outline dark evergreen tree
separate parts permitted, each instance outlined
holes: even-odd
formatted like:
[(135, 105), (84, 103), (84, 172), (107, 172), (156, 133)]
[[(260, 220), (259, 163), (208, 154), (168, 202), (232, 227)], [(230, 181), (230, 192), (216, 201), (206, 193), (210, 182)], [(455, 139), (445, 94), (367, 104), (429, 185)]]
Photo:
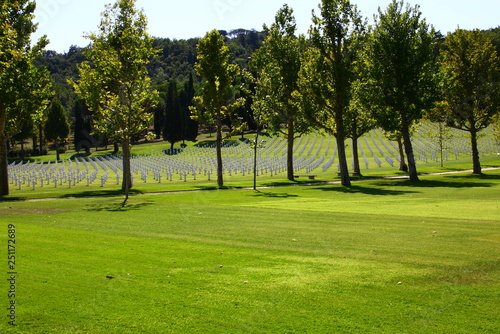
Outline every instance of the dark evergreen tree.
[(182, 125), (181, 108), (177, 88), (177, 84), (175, 80), (172, 80), (169, 85), (168, 90), (167, 97), (165, 103), (166, 104), (165, 113), (163, 139), (169, 142), (171, 145), (170, 149), (173, 150), (174, 144), (177, 142), (182, 140)]
[(160, 98), (157, 106), (153, 109), (154, 115), (154, 132), (156, 136), (157, 139), (160, 139), (162, 136), (165, 124), (165, 110), (166, 106), (165, 104), (164, 93), (163, 95), (160, 91)]
[(91, 135), (92, 127), (92, 116), (91, 112), (86, 104), (84, 100), (80, 99), (75, 102), (73, 109), (74, 119), (74, 143), (76, 151), (85, 150), (86, 154), (90, 154), (90, 149), (93, 145), (94, 140)]
[(24, 120), (23, 125), (19, 128), (19, 132), (11, 138), (15, 141), (19, 141), (20, 145), (21, 145), (21, 149), (18, 156), (23, 160), (25, 159), (26, 153), (25, 149), (24, 148), (25, 141), (32, 137), (34, 135), (35, 129), (34, 124), (32, 119), (28, 118), (29, 119)]
[(70, 128), (65, 108), (57, 97), (52, 102), (48, 112), (47, 119), (45, 126), (45, 135), (47, 140), (55, 142), (56, 155), (56, 159), (60, 160), (59, 144), (61, 140), (65, 140), (69, 134)]
[(198, 135), (199, 123), (191, 118), (191, 113), (189, 107), (193, 105), (193, 101), (195, 94), (194, 81), (192, 73), (189, 76), (189, 80), (185, 83), (184, 88), (181, 92), (179, 97), (181, 105), (182, 129), (182, 140), (195, 141)]

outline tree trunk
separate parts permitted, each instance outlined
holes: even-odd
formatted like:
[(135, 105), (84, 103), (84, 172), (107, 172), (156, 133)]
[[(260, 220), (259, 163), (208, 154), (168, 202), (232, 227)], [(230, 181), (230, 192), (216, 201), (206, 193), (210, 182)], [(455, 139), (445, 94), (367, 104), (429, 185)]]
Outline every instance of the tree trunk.
[(44, 148), (43, 143), (44, 139), (43, 134), (43, 127), (41, 122), (39, 125), (39, 140), (40, 144), (39, 146), (40, 152), (40, 156), (43, 156), (44, 154)]
[(476, 174), (482, 174), (482, 168), (480, 162), (480, 156), (478, 148), (477, 134), (477, 130), (472, 130), (470, 131), (471, 141), (472, 154), (473, 166), (473, 173)]
[(55, 141), (56, 157), (56, 161), (59, 161), (60, 160), (59, 145), (59, 141), (57, 138)]
[(34, 134), (32, 138), (33, 152), (33, 156), (37, 156), (39, 155), (38, 151), (37, 136), (35, 135)]
[(24, 143), (24, 139), (23, 138), (20, 142), (21, 148), (20, 154), (21, 160), (22, 161), (24, 161), (25, 157)]
[(128, 199), (129, 195), (129, 190), (133, 187), (131, 173), (130, 155), (131, 157), (130, 150), (130, 138), (123, 138), (122, 141), (123, 163), (122, 188), (125, 192), (125, 199), (122, 205), (125, 205)]
[(336, 139), (338, 148), (339, 168), (340, 175), (341, 179), (341, 183), (342, 185), (347, 187), (351, 186), (351, 182), (349, 176), (349, 171), (347, 163), (346, 153), (345, 142), (345, 138), (341, 138), (337, 133)]
[(411, 181), (419, 181), (413, 149), (409, 130), (409, 126), (406, 124), (404, 124), (402, 130), (403, 141), (406, 155), (407, 156), (409, 177)]
[(216, 125), (217, 129), (216, 130), (217, 134), (216, 141), (217, 166), (217, 182), (219, 187), (223, 187), (224, 186), (223, 175), (223, 171), (222, 150), (222, 122), (219, 115), (218, 114), (216, 121)]
[(9, 188), (8, 171), (7, 148), (7, 137), (5, 133), (6, 119), (6, 112), (2, 111), (0, 113), (0, 196), (5, 196), (9, 195)]
[[(119, 152), (119, 149), (118, 144), (115, 140), (113, 144), (114, 149), (112, 154), (115, 155)], [(96, 146), (96, 150), (97, 152), (97, 148)], [(107, 147), (106, 148), (107, 150)]]
[(440, 159), (440, 167), (443, 168), (444, 166), (444, 139), (445, 141), (444, 134), (444, 125), (442, 122), (438, 122), (439, 140)]
[(259, 130), (257, 130), (255, 139), (254, 152), (254, 165), (253, 188), (255, 190), (257, 190), (257, 160), (258, 146)]
[(294, 145), (294, 138), (295, 134), (294, 129), (294, 119), (290, 118), (288, 122), (288, 131), (287, 140), (288, 144), (287, 153), (287, 176), (288, 180), (293, 181), (294, 181), (294, 162), (293, 158), (294, 151), (293, 153)]
[(335, 135), (337, 143), (338, 148), (339, 168), (340, 175), (341, 179), (341, 184), (347, 187), (351, 186), (351, 182), (349, 176), (349, 171), (347, 162), (345, 142), (345, 131), (343, 121), (343, 117), (342, 119), (343, 113), (338, 111), (337, 110), (335, 119), (336, 127), (336, 135)]
[(356, 136), (355, 135), (352, 139), (352, 143), (353, 161), (353, 171), (355, 175), (361, 175), (360, 165), (359, 160), (358, 141), (358, 137)]
[(400, 136), (397, 136), (397, 140), (400, 158), (400, 165), (399, 170), (401, 171), (408, 172), (408, 166), (406, 163), (406, 161), (402, 139)]

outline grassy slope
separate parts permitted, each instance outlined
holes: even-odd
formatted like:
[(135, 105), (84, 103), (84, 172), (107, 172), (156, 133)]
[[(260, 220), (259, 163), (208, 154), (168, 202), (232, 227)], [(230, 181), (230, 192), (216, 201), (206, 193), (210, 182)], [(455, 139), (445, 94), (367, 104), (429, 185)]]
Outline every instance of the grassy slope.
[[(367, 332), (384, 333), (495, 333), (499, 330), (498, 314), (500, 286), (500, 172), (494, 171), (483, 177), (461, 175), (428, 177), (417, 185), (402, 181), (374, 181), (357, 183), (348, 190), (337, 185), (276, 188), (259, 191), (234, 190), (133, 197), (127, 209), (120, 209), (121, 198), (64, 200), (35, 202), (0, 203), (1, 225), (16, 224), (18, 245), (18, 332), (23, 333), (297, 333)], [(9, 331), (5, 320), (0, 323), (0, 333)], [(1, 233), (1, 243), (6, 244), (6, 233)], [(4, 280), (2, 291), (8, 291)]]

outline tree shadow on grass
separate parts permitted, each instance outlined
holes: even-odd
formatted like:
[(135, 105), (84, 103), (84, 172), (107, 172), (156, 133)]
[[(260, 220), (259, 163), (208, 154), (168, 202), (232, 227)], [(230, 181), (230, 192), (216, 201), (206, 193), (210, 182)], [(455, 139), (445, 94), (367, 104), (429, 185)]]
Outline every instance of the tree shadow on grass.
[(390, 189), (380, 188), (366, 187), (357, 185), (353, 185), (349, 187), (335, 186), (318, 188), (318, 190), (329, 192), (334, 192), (348, 194), (361, 194), (381, 196), (400, 196), (408, 194), (412, 194), (419, 193), (418, 191), (406, 191)]
[[(122, 190), (98, 190), (80, 191), (76, 193), (62, 195), (61, 198), (81, 198), (104, 197), (113, 197), (124, 196), (124, 194)], [(131, 189), (129, 192), (130, 195), (138, 195), (143, 194), (143, 192), (135, 189)]]
[(122, 200), (116, 202), (110, 203), (93, 204), (83, 209), (84, 211), (99, 212), (105, 212), (103, 211), (112, 212), (127, 212), (131, 211), (140, 210), (140, 209), (155, 204), (151, 201), (134, 204), (131, 204), (129, 201), (124, 207)]
[[(500, 180), (500, 175), (479, 174), (478, 174), (472, 174), (465, 177), (471, 179), (476, 180)], [(445, 177), (451, 179), (455, 179), (464, 178), (464, 176), (453, 175), (449, 175)]]
[[(399, 187), (420, 188), (457, 188), (455, 189), (464, 188), (486, 188), (494, 186), (491, 182), (465, 181), (463, 175), (462, 177), (454, 176), (446, 176), (444, 180), (421, 180), (416, 182), (407, 180), (391, 181), (380, 181), (374, 184), (377, 186)], [(483, 177), (477, 178), (481, 180), (487, 180)], [(474, 176), (470, 178), (476, 178)], [(493, 181), (493, 178), (489, 179)]]
[(288, 198), (299, 197), (298, 195), (286, 193), (281, 193), (267, 192), (263, 192), (258, 190), (251, 196), (255, 197), (259, 197), (278, 198)]
[(304, 180), (297, 180), (291, 181), (287, 180), (270, 182), (264, 182), (260, 185), (270, 187), (291, 186), (295, 186), (312, 184), (316, 183), (320, 184), (323, 181), (313, 180), (306, 179), (308, 180), (302, 179)]
[(19, 201), (23, 201), (29, 199), (26, 197), (14, 196), (8, 195), (10, 196), (0, 196), (0, 203), (14, 202)]

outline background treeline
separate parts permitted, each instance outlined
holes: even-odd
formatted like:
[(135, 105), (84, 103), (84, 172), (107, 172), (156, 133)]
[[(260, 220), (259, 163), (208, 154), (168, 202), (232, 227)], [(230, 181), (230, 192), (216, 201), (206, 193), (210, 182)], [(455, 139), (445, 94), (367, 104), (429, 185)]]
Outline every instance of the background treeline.
[[(154, 88), (160, 92), (160, 101), (157, 107), (151, 110), (154, 115), (154, 138), (168, 141), (173, 147), (174, 143), (186, 140), (194, 141), (198, 135), (199, 124), (190, 118), (189, 108), (195, 95), (199, 92), (201, 80), (194, 72), (194, 65), (197, 60), (197, 45), (200, 39), (196, 38), (184, 40), (178, 40), (166, 38), (155, 38), (153, 45), (158, 52), (148, 65), (148, 69)], [(47, 68), (50, 73), (55, 92), (54, 99), (59, 100), (64, 109), (73, 135), (73, 143), (64, 144), (73, 144), (77, 151), (89, 151), (91, 147), (104, 147), (113, 143), (108, 142), (106, 134), (96, 133), (92, 127), (93, 117), (84, 101), (79, 100), (73, 88), (69, 85), (68, 80), (78, 80), (78, 65), (86, 60), (84, 53), (85, 48), (72, 45), (66, 53), (59, 53), (49, 50), (36, 60), (37, 66)], [(253, 30), (238, 29), (229, 31), (220, 31), (230, 48), (232, 57), (231, 61), (237, 64), (242, 68), (247, 68), (250, 58), (255, 51), (260, 48), (266, 36), (264, 32)], [(41, 124), (35, 129), (33, 124), (27, 124), (23, 132), (11, 139), (11, 144), (23, 143), (29, 139), (33, 140), (32, 148), (10, 149), (9, 157), (26, 157), (46, 154), (44, 130), (47, 120), (45, 116), (45, 124)], [(239, 112), (240, 116), (252, 127), (250, 101)], [(246, 95), (244, 91), (235, 91), (234, 95)], [(59, 151), (64, 151), (64, 147), (60, 146)], [(226, 125), (231, 126), (228, 120)]]
[[(147, 67), (155, 87), (160, 93), (160, 103), (151, 111), (155, 114), (154, 123), (154, 138), (168, 141), (172, 147), (174, 143), (186, 140), (191, 141), (196, 139), (199, 129), (199, 124), (191, 119), (188, 106), (192, 104), (193, 97), (199, 93), (201, 80), (195, 73), (194, 66), (197, 60), (197, 45), (200, 38), (181, 40), (155, 37), (154, 44), (157, 54)], [(61, 104), (73, 135), (73, 143), (68, 143), (63, 140), (62, 144), (73, 144), (76, 150), (88, 152), (91, 147), (102, 147), (113, 144), (108, 141), (106, 134), (96, 133), (92, 127), (92, 114), (83, 101), (79, 100), (67, 80), (78, 80), (78, 65), (86, 60), (84, 54), (85, 48), (72, 45), (66, 53), (59, 53), (49, 50), (36, 60), (37, 66), (48, 68), (54, 87), (56, 104)], [(232, 62), (237, 64), (242, 68), (247, 68), (251, 57), (261, 46), (266, 37), (266, 33), (254, 30), (237, 29), (229, 31), (219, 31), (225, 38), (231, 52)], [(10, 149), (9, 157), (23, 157), (47, 154), (45, 129), (51, 105), (48, 105), (44, 124), (26, 124), (22, 132), (11, 138), (11, 144), (21, 143), (21, 149)], [(247, 103), (237, 113), (248, 125), (248, 129), (255, 130), (252, 114), (252, 99), (245, 90), (234, 91), (235, 96), (247, 97)], [(500, 27), (482, 31), (492, 40), (500, 55)], [(438, 48), (443, 48), (444, 36), (439, 31), (435, 37), (440, 41)], [(32, 138), (33, 144), (31, 149), (24, 149), (22, 143)], [(63, 145), (57, 151), (65, 151)], [(226, 126), (232, 127), (228, 119)], [(52, 138), (58, 138), (52, 134), (48, 135)]]

